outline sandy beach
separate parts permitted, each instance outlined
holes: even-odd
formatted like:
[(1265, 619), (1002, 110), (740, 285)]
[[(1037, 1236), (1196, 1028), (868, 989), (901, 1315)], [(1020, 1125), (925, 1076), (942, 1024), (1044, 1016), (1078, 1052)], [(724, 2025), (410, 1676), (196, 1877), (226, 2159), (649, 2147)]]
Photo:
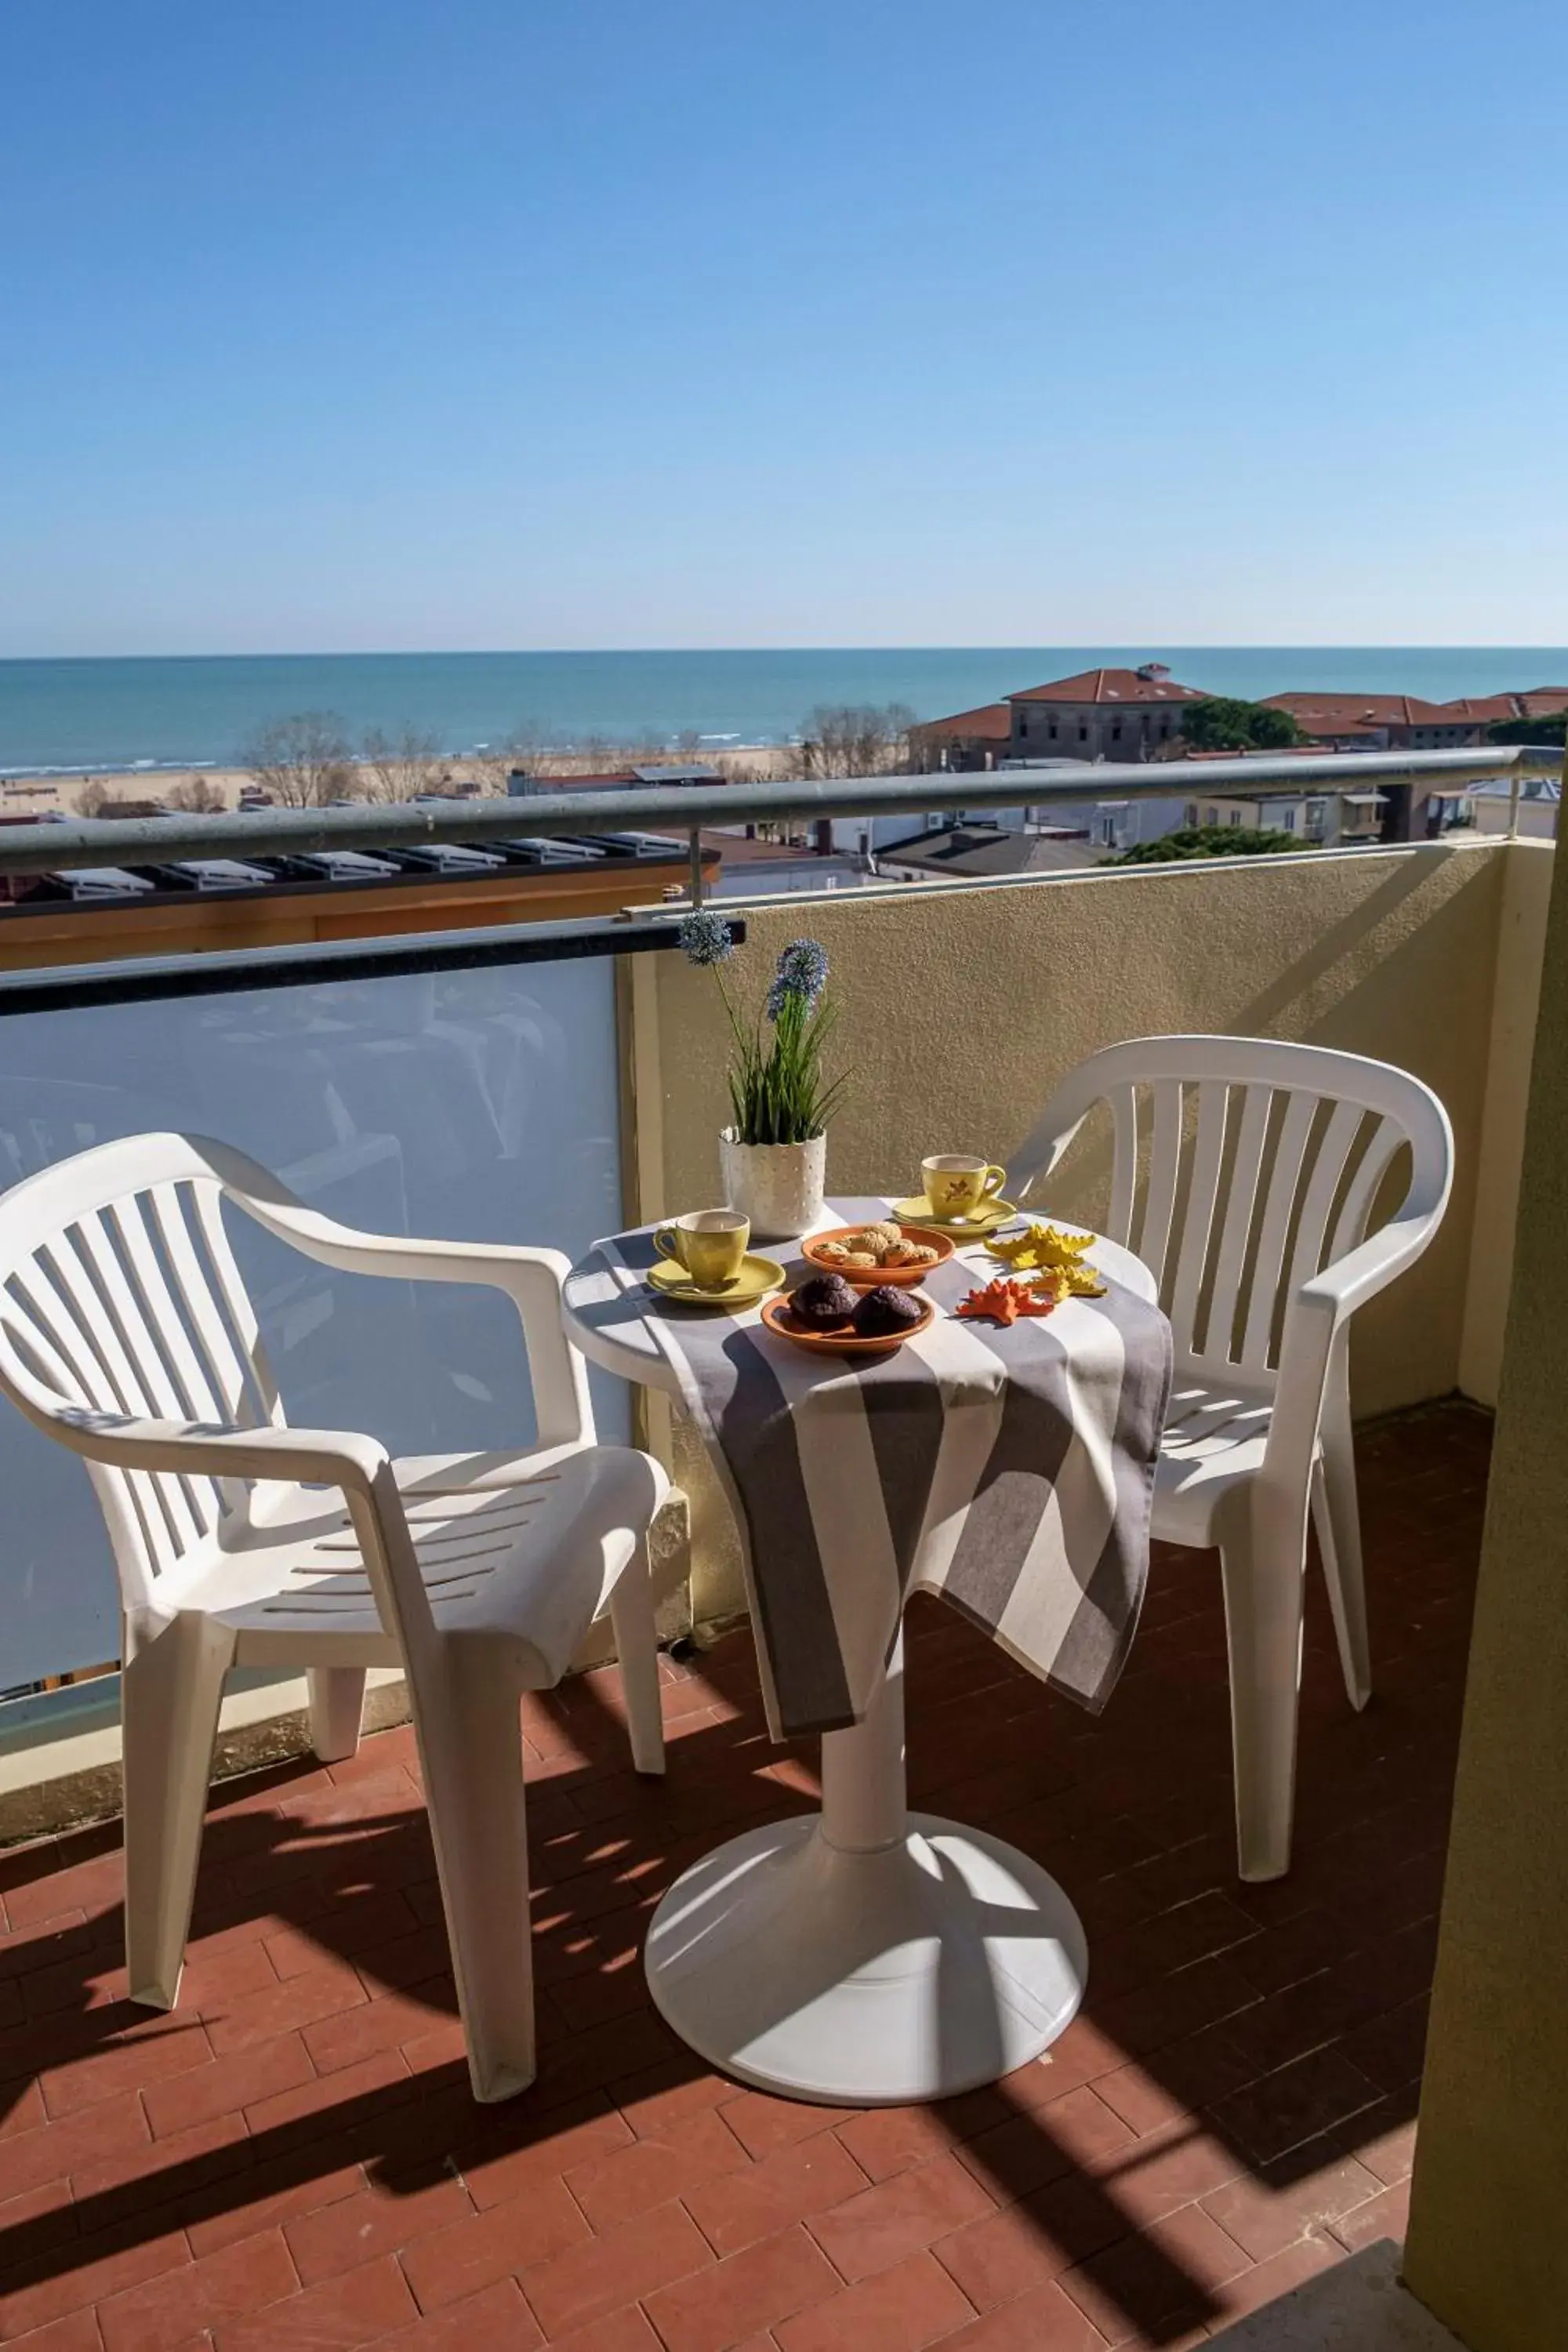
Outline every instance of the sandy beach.
[[(216, 793), (226, 810), (238, 807), (242, 792), (257, 781), (247, 769), (206, 767), (90, 771), (48, 776), (0, 776), (0, 819), (16, 820), (55, 813), (69, 816), (129, 814), (128, 803), (178, 809), (200, 804)], [(556, 778), (567, 788), (574, 777), (611, 773), (635, 763), (677, 763), (690, 756), (667, 749), (633, 747), (623, 752), (550, 752), (527, 762), (532, 774)], [(795, 772), (798, 754), (788, 746), (759, 745), (734, 749), (707, 761), (731, 781), (738, 782), (780, 780)], [(499, 793), (505, 789), (505, 769), (499, 764), (455, 758), (447, 768), (452, 786)], [(356, 769), (358, 793), (368, 802), (389, 797), (373, 770), (363, 763)]]

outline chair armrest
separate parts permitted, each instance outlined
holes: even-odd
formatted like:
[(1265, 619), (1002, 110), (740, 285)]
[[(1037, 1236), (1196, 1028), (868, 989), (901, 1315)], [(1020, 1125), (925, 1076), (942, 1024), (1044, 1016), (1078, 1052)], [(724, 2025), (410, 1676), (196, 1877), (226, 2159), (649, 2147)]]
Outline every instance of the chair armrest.
[(561, 1293), (571, 1263), (563, 1253), (550, 1248), (381, 1235), (351, 1229), (300, 1201), (271, 1172), (226, 1145), (203, 1138), (199, 1146), (226, 1191), (258, 1224), (314, 1261), (345, 1272), (405, 1280), (462, 1283), (497, 1288), (510, 1297), (522, 1324), (541, 1444), (592, 1443), (595, 1430), (584, 1361), (566, 1339)]
[(149, 1419), (97, 1412), (78, 1408), (54, 1414), (51, 1432), (85, 1457), (124, 1469), (205, 1477), (331, 1485), (350, 1493), (371, 1494), (389, 1456), (377, 1440), (360, 1433)]

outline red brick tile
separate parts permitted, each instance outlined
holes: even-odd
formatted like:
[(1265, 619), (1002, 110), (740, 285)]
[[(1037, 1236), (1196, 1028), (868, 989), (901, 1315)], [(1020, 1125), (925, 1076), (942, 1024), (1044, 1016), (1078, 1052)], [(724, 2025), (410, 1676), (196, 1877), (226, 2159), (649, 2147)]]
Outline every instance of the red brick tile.
[(531, 2122), (519, 2116), (517, 2128), (524, 2136), (513, 2143), (501, 2126), (495, 2137), (460, 2137), (455, 2152), (464, 2183), (480, 2210), (524, 2192), (532, 2183), (562, 2178), (572, 2169), (636, 2144), (625, 2118), (605, 2106), (585, 2111), (563, 2110), (558, 2120), (548, 2115)]
[(193, 2255), (199, 2259), (241, 2239), (283, 2224), (298, 2215), (321, 2210), (334, 2201), (359, 2194), (365, 2186), (365, 2174), (357, 2163), (319, 2169), (313, 2165), (303, 2170), (297, 2159), (258, 2165), (242, 2174), (182, 2198), (180, 2206)]
[(1379, 2240), (1391, 2239), (1402, 2244), (1408, 2228), (1410, 2184), (1406, 2181), (1383, 2189), (1366, 2201), (1337, 2216), (1331, 2221), (1331, 2234), (1352, 2253)]
[(930, 2161), (952, 2149), (956, 2136), (939, 2107), (910, 2106), (873, 2109), (854, 2116), (837, 2127), (837, 2137), (869, 2179), (875, 2183)]
[(934, 2242), (931, 2252), (979, 2312), (1006, 2303), (1058, 2274), (1071, 2260), (1041, 2224), (1029, 2206), (1016, 2204), (988, 2215)]
[[(658, 2336), (639, 2306), (633, 2304), (553, 2340), (551, 2352), (663, 2352)], [(771, 2337), (765, 2336), (749, 2344), (735, 2347), (735, 2352), (777, 2352)]]
[(947, 2156), (863, 2191), (812, 2222), (813, 2233), (846, 2282), (852, 2284), (943, 2238), (992, 2210), (994, 2200), (973, 2174), (952, 2156)]
[(341, 2008), (330, 2016), (304, 2024), (301, 2036), (316, 2071), (324, 2076), (378, 2054), (416, 2042), (437, 2025), (451, 2021), (450, 2006), (437, 1998), (428, 2000), (412, 1996), (384, 1994), (362, 2005)]
[(318, 1968), (253, 1999), (233, 2013), (214, 2021), (209, 2030), (213, 2053), (225, 2057), (304, 2027), (343, 2010), (365, 2003), (367, 1996), (355, 1972), (346, 1965)]
[(0, 2335), (7, 2338), (32, 2331), (137, 2284), (189, 2263), (190, 2256), (184, 2236), (176, 2231), (153, 2235), (122, 2229), (79, 2240), (72, 2249), (69, 2269), (59, 2268), (57, 2257), (37, 2266), (46, 2273), (25, 2284), (17, 2284), (0, 2294)]
[(480, 2213), (472, 2213), (418, 2239), (402, 2253), (403, 2268), (422, 2312), (426, 2313), (471, 2294), (499, 2277), (518, 2273), (592, 2240), (588, 2225), (562, 2181), (537, 2182), (527, 2193)]
[(1218, 2102), (1213, 2111), (1219, 2128), (1250, 2156), (1265, 2162), (1342, 2123), (1377, 2101), (1378, 2087), (1336, 2047), (1319, 2051), (1263, 2078), (1252, 2086)]
[(655, 2137), (678, 2118), (702, 2107), (723, 2105), (735, 2100), (735, 2084), (723, 2076), (694, 2070), (697, 2062), (678, 2057), (611, 2087), (611, 2096), (631, 2131), (638, 2137)]
[(345, 1957), (364, 1953), (377, 1965), (383, 1948), (394, 1947), (415, 1929), (418, 1922), (404, 1890), (372, 1886), (360, 1895), (340, 1896), (332, 1905), (321, 1937), (312, 1936), (308, 1928), (289, 1927), (267, 1936), (263, 1946), (277, 1977), (286, 1980), (319, 1967), (328, 1952)]
[(1153, 2073), (1133, 2063), (1099, 2078), (1094, 2087), (1100, 2098), (1139, 2137), (1187, 2120), (1189, 2102), (1168, 2088), (1161, 2078), (1163, 2069)]
[(711, 2251), (682, 2207), (671, 2203), (530, 2269), (522, 2277), (523, 2294), (550, 2339), (609, 2315), (678, 2280), (713, 2265)]
[(149, 2147), (151, 2137), (139, 2097), (131, 2093), (101, 2103), (64, 2123), (47, 2123), (0, 2139), (0, 2201), (7, 2200), (51, 2180), (68, 2178), (84, 2165)]
[(1413, 2098), (1401, 2096), (1384, 2101), (1354, 2116), (1340, 2136), (1352, 2155), (1382, 2185), (1394, 2186), (1410, 2177), (1414, 2158), (1416, 2126)]
[(1228, 2142), (1189, 2124), (1136, 2141), (1121, 2158), (1105, 2168), (1103, 2177), (1111, 2194), (1132, 2224), (1155, 2221), (1181, 2206), (1205, 2197), (1244, 2170), (1244, 2161)]
[(1343, 2249), (1333, 2239), (1309, 2234), (1268, 2261), (1242, 2273), (1215, 2290), (1213, 2298), (1219, 2308), (1210, 2328), (1217, 2331), (1222, 2321), (1234, 2319), (1279, 2299), (1309, 2278), (1344, 2258)]
[(353, 2112), (356, 2103), (408, 2084), (408, 2070), (401, 2053), (392, 2050), (328, 2076), (308, 2078), (291, 2088), (261, 2098), (245, 2111), (251, 2135), (259, 2138), (302, 2125), (308, 2118), (320, 2117), (324, 2130), (334, 2113)]
[(369, 2190), (290, 2219), (283, 2231), (301, 2284), (308, 2285), (366, 2262), (409, 2248), (421, 2238), (468, 2219), (474, 2209), (461, 2183), (449, 2179), (405, 2194)]
[(245, 2053), (204, 2064), (173, 2079), (148, 2085), (143, 2092), (143, 2105), (154, 2137), (171, 2137), (214, 2118), (247, 2109), (272, 2095), (292, 2089), (313, 2078), (313, 2070), (300, 2035), (288, 2033)]
[(315, 2285), (284, 2300), (217, 2326), (214, 2337), (216, 2352), (346, 2352), (407, 2326), (419, 2315), (395, 2261), (389, 2257)]
[(1278, 2164), (1245, 2173), (1202, 2198), (1203, 2210), (1226, 2231), (1254, 2263), (1268, 2260), (1301, 2237), (1330, 2224), (1378, 2193), (1378, 2182), (1361, 2162), (1325, 2147), (1322, 2161), (1304, 2170), (1300, 2159), (1310, 2150), (1300, 2150)]
[(1016, 2115), (956, 2149), (955, 2153), (998, 2203), (1018, 2201), (1071, 2169), (1072, 2158), (1039, 2119), (1049, 2110)]
[(1056, 2145), (1074, 2166), (1085, 2169), (1099, 2169), (1122, 2150), (1131, 2149), (1138, 2136), (1130, 2125), (1101, 2098), (1096, 2086), (1082, 2085), (1035, 2112), (1032, 2120), (1037, 2132)]
[(763, 2093), (747, 2092), (725, 2103), (722, 2112), (727, 2124), (752, 2157), (761, 2158), (791, 2143), (847, 2120), (857, 2111), (773, 2097)]
[(12, 2339), (19, 2352), (102, 2352), (102, 2341), (94, 2312), (82, 2310), (30, 2333), (25, 2337)]
[(195, 2016), (181, 2021), (177, 2030), (132, 2030), (71, 2063), (44, 2071), (39, 2078), (45, 2106), (52, 2120), (64, 2120), (110, 2097), (135, 2091), (207, 2064), (213, 2054), (206, 2031)]
[(416, 2322), (413, 2326), (381, 2339), (380, 2352), (534, 2352), (544, 2340), (516, 2282), (508, 2277), (458, 2304)]
[(281, 2234), (274, 2230), (242, 2241), (205, 2260), (186, 2264), (99, 2303), (98, 2315), (105, 2352), (164, 2352), (229, 2317), (252, 2311), (293, 2294), (299, 2283)]
[(1229, 2236), (1197, 2206), (1189, 2206), (1120, 2242), (1063, 2274), (1058, 2284), (1111, 2346), (1146, 2336), (1164, 2340), (1182, 2323), (1202, 2324), (1214, 2308), (1213, 2291), (1249, 2267), (1247, 2257)]
[(824, 2133), (777, 2151), (773, 2156), (681, 2193), (688, 2210), (719, 2255), (729, 2255), (857, 2196), (866, 2186), (865, 2176), (832, 2133)]
[(1104, 2352), (1104, 2338), (1058, 2284), (1040, 2284), (1017, 2299), (983, 2315), (943, 2339), (944, 2352)]
[(251, 2155), (243, 2116), (233, 2115), (210, 2119), (186, 2132), (115, 2155), (84, 2161), (71, 2176), (72, 2194), (83, 2207), (111, 2200), (113, 2220), (122, 2220), (131, 2210), (155, 2208), (178, 2200), (195, 2181), (215, 2182), (249, 2165)]
[(967, 2300), (929, 2252), (920, 2252), (773, 2327), (780, 2352), (916, 2352), (968, 2323), (974, 2315)]
[(702, 2109), (671, 2123), (660, 2137), (637, 2140), (572, 2168), (565, 2176), (566, 2185), (596, 2231), (609, 2230), (649, 2209), (679, 2198), (692, 2210), (692, 2194), (707, 2182), (748, 2167), (746, 2153), (716, 2109)]
[(722, 2352), (758, 2329), (774, 2329), (796, 2314), (838, 2292), (840, 2283), (832, 2266), (803, 2228), (796, 2227), (645, 2297), (646, 2310), (668, 2352)]

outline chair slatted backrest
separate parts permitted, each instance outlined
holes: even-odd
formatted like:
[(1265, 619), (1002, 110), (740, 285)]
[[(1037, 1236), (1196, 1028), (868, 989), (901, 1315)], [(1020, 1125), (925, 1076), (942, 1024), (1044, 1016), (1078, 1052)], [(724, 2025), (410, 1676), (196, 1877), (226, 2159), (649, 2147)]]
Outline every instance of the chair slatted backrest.
[[(253, 1427), (284, 1419), (252, 1306), (223, 1224), (221, 1185), (195, 1150), (179, 1136), (152, 1135), (104, 1145), (28, 1180), (0, 1199), (0, 1385), (32, 1420), (58, 1435), (121, 1417)], [(163, 1473), (122, 1470), (91, 1461), (89, 1468), (108, 1520), (127, 1605), (144, 1604), (156, 1583), (207, 1538), (240, 1496), (228, 1482)]]
[[(1008, 1190), (1019, 1200), (1056, 1164), (1088, 1112), (1100, 1101), (1110, 1110), (1113, 1153), (1108, 1233), (1139, 1255), (1155, 1276), (1173, 1327), (1178, 1363), (1195, 1372), (1268, 1390), (1278, 1369), (1288, 1300), (1300, 1286), (1361, 1244), (1376, 1212), (1421, 1219), (1440, 1213), (1447, 1188), (1452, 1147), (1446, 1116), (1432, 1092), (1410, 1075), (1353, 1055), (1265, 1040), (1194, 1036), (1133, 1040), (1092, 1057), (1066, 1079), (1011, 1166)], [(1388, 1203), (1402, 1153), (1409, 1174), (1402, 1200)]]

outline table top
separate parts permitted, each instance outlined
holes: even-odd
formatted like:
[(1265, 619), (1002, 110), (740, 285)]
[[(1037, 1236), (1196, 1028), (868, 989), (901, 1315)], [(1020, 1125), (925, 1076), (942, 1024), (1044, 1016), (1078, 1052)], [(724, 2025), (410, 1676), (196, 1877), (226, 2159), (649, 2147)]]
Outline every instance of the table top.
[[(654, 1328), (662, 1312), (658, 1298), (644, 1286), (624, 1290), (602, 1258), (591, 1251), (570, 1270), (564, 1287), (563, 1319), (568, 1335), (592, 1362), (634, 1383), (679, 1395), (679, 1379)], [(1098, 1237), (1089, 1257), (1092, 1265), (1144, 1301), (1154, 1303), (1157, 1289), (1148, 1267), (1131, 1250), (1105, 1237)], [(956, 1262), (974, 1267), (977, 1284), (1002, 1271), (979, 1241), (961, 1244)], [(795, 1281), (813, 1269), (799, 1255), (799, 1243), (758, 1244), (763, 1253), (776, 1257)], [(842, 1222), (830, 1202), (822, 1221), (824, 1230)], [(752, 1307), (736, 1320), (748, 1323), (758, 1320), (758, 1310)], [(1058, 1220), (1067, 1232), (1085, 1230)], [(679, 1310), (683, 1320), (694, 1310)]]

